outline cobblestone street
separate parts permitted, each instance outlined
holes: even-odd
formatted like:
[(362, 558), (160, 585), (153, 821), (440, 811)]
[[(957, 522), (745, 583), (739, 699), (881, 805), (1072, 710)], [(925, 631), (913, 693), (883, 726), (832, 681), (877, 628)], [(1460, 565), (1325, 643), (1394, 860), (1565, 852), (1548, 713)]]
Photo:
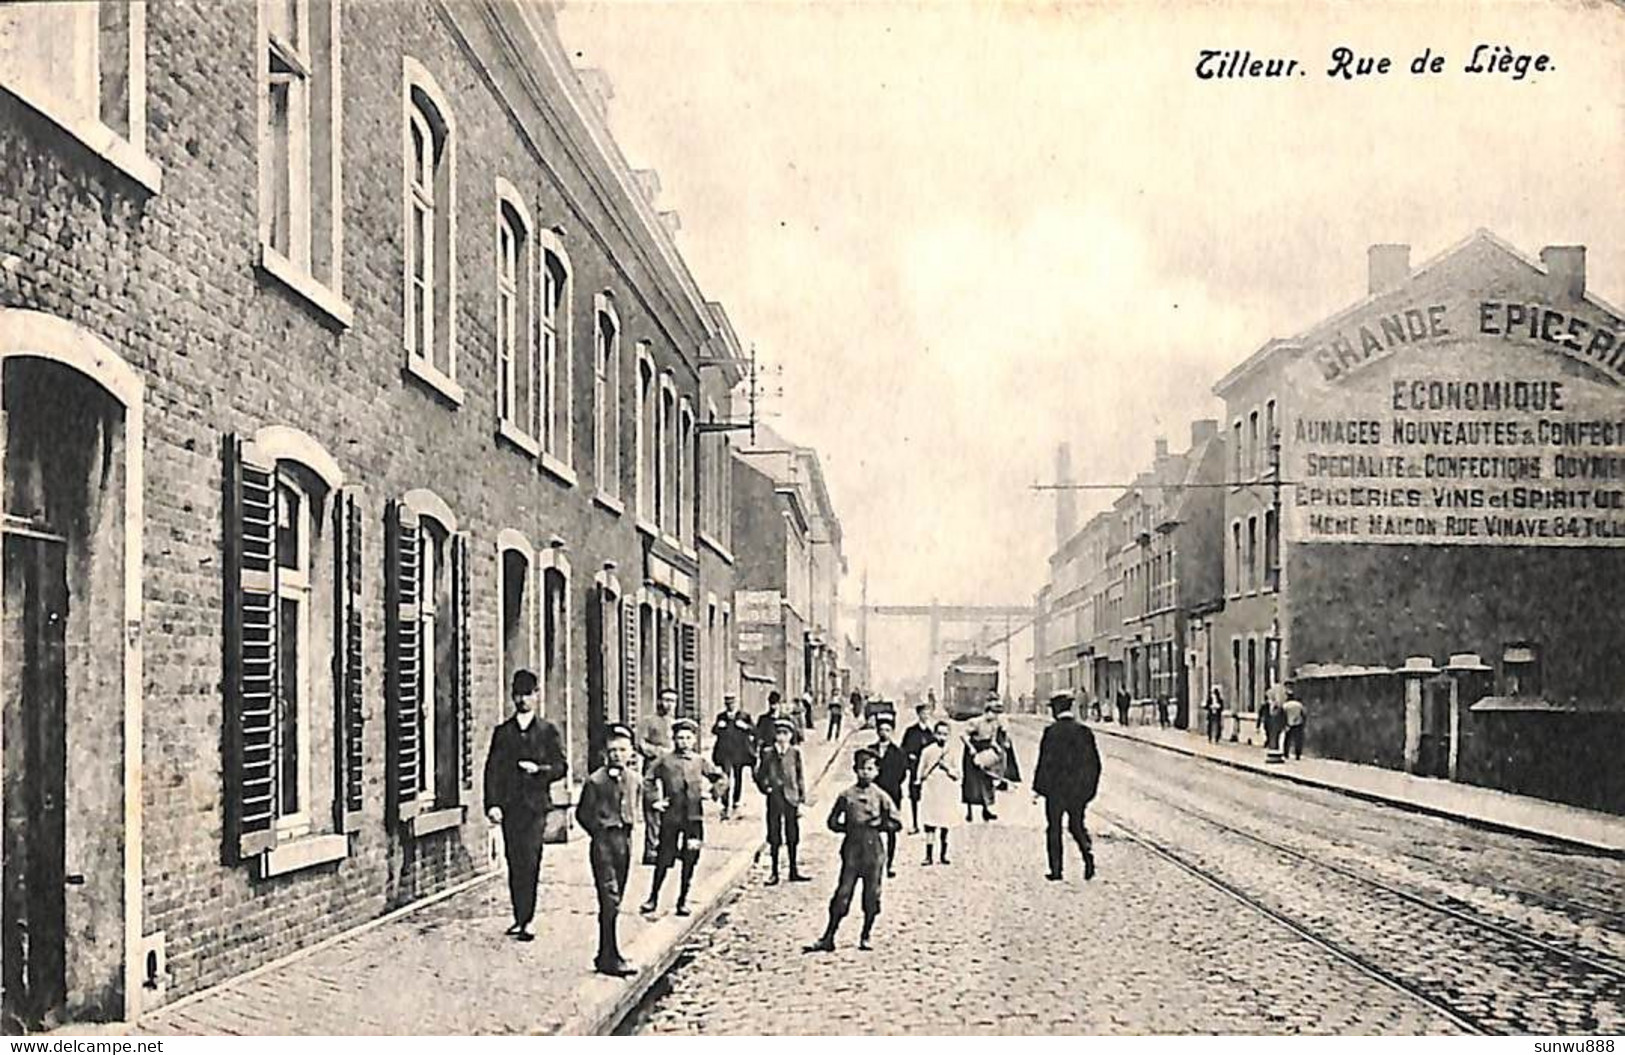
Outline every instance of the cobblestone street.
[[(1073, 852), (1064, 884), (1045, 882), (1041, 813), (1024, 787), (999, 797), (999, 820), (956, 829), (949, 867), (921, 868), (921, 838), (900, 845), (898, 876), (887, 884), (874, 953), (856, 950), (858, 919), (849, 917), (834, 955), (803, 955), (799, 949), (819, 933), (835, 874), (837, 836), (822, 830), (823, 814), (809, 815), (807, 853), (816, 883), (765, 888), (759, 873), (625, 1028), (643, 1033), (1045, 1033), (1451, 1033), (1474, 1027), (1490, 1031), (1615, 1031), (1621, 1027), (1618, 893), (1625, 871), (1620, 862), (1553, 852), (1552, 847), (1273, 782), (1102, 736), (1106, 773), (1091, 821), (1101, 873), (1086, 885)], [(1158, 845), (1336, 947), (1311, 941), (1146, 846)], [(1308, 862), (1184, 811), (1186, 804), (1311, 856)], [(1363, 882), (1367, 875), (1423, 900), (1447, 902), (1463, 915), (1450, 916)], [(1016, 730), (1021, 758), (1032, 765), (1037, 725)], [(1322, 873), (1322, 860), (1352, 874)], [(1496, 933), (1465, 917), (1507, 928)], [(1460, 869), (1464, 853), (1478, 866)]]

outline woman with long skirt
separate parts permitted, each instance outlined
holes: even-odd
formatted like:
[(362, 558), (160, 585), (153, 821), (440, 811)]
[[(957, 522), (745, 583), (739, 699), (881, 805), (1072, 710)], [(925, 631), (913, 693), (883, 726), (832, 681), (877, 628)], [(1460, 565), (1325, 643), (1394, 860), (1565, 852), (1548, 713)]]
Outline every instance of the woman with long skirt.
[(962, 763), (963, 779), (961, 790), (966, 822), (973, 820), (973, 809), (979, 807), (983, 821), (991, 821), (997, 819), (991, 808), (995, 800), (995, 782), (1003, 771), (1003, 757), (996, 744), (997, 732), (997, 719), (990, 709), (980, 717), (967, 723)]

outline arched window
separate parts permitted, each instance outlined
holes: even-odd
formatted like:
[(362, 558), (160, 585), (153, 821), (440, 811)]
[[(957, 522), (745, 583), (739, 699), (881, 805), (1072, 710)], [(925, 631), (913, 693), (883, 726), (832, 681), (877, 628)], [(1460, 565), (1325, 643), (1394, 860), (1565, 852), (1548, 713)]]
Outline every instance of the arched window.
[(621, 466), (620, 445), (620, 324), (611, 295), (604, 293), (595, 298), (594, 379), (594, 422), (595, 484), (600, 494), (613, 499), (619, 499)]
[(461, 808), (471, 797), (473, 781), (472, 707), (469, 622), (470, 562), (468, 542), (447, 505), (430, 491), (413, 491), (392, 504), (387, 520), (389, 529), (387, 621), (389, 635), (386, 682), (390, 701), (391, 789), (398, 819), (408, 822), (411, 835), (422, 835), (461, 823)]
[[(237, 808), (241, 855), (247, 858), (286, 840), (353, 830), (359, 823), (362, 800), (360, 633), (361, 525), (359, 491), (346, 487), (337, 463), (311, 437), (292, 428), (262, 428), (251, 441), (234, 441), (235, 458), (229, 491), (234, 583), (229, 656), (234, 698), (243, 715), (233, 778), (244, 791)], [(273, 856), (257, 862), (261, 875), (284, 870)], [(342, 858), (346, 848), (335, 841), (320, 860)], [(311, 864), (306, 853), (295, 867)]]
[(500, 605), (499, 622), (499, 691), (494, 718), (497, 722), (505, 718), (513, 673), (521, 669), (535, 670), (536, 605), (533, 581), (534, 552), (528, 540), (518, 532), (504, 529), (499, 535), (497, 543)]
[(541, 235), (542, 248), (540, 330), (540, 368), (541, 378), (538, 437), (546, 454), (554, 460), (554, 465), (567, 471), (571, 461), (572, 433), (571, 429), (573, 370), (569, 332), (571, 277), (570, 262), (556, 231), (544, 231)]
[(694, 487), (697, 474), (695, 455), (693, 412), (685, 396), (680, 405), (674, 496), (675, 500), (674, 532), (681, 542), (692, 545), (694, 537), (694, 518), (695, 506)]
[(657, 472), (656, 452), (659, 448), (658, 432), (656, 376), (646, 343), (640, 343), (638, 349), (637, 485), (637, 520), (651, 525), (656, 524), (657, 505), (655, 495)]
[(677, 407), (675, 391), (669, 372), (661, 376), (658, 431), (658, 444), (656, 452), (655, 503), (656, 524), (664, 533), (676, 534), (675, 518), (676, 503), (674, 497), (677, 454)]
[(405, 282), (404, 339), (410, 371), (456, 403), (462, 402), (462, 390), (456, 383), (455, 332), (455, 172), (454, 127), (449, 107), (431, 75), (413, 59), (404, 58), (404, 174)]
[(535, 288), (534, 241), (529, 213), (516, 189), (507, 180), (497, 179), (497, 208), (495, 278), (496, 392), (500, 435), (533, 456), (538, 453), (536, 423), (537, 351), (535, 341)]

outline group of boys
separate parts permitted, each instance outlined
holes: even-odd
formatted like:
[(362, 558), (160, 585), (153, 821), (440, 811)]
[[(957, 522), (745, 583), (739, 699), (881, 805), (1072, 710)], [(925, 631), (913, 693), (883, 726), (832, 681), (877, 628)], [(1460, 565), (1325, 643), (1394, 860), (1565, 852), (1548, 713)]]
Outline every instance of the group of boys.
[[(655, 866), (651, 890), (641, 912), (657, 912), (661, 890), (674, 863), (681, 869), (676, 915), (689, 916), (688, 898), (704, 837), (704, 801), (708, 794), (737, 802), (737, 786), (730, 797), (726, 772), (698, 754), (699, 727), (687, 718), (670, 719), (674, 694), (662, 693), (654, 715), (636, 731), (619, 724), (607, 731), (604, 763), (586, 778), (574, 817), (590, 836), (589, 859), (598, 901), (599, 931), (596, 971), (621, 978), (636, 972), (619, 951), (616, 922), (630, 873), (633, 828), (641, 807), (646, 824), (644, 862)], [(550, 804), (550, 785), (564, 776), (566, 765), (558, 729), (535, 713), (536, 676), (522, 669), (512, 679), (515, 714), (495, 729), (485, 769), (485, 801), (491, 822), (502, 825), (515, 921), (506, 933), (531, 942), (545, 816)], [(827, 819), (827, 827), (842, 835), (840, 870), (823, 935), (803, 951), (833, 951), (836, 933), (861, 882), (863, 925), (859, 948), (869, 950), (874, 922), (880, 913), (882, 880), (893, 876), (903, 792), (919, 759), (912, 727), (902, 746), (893, 742), (894, 721), (883, 715), (876, 720), (876, 743), (854, 753), (855, 783), (838, 795)], [(809, 882), (798, 866), (799, 819), (807, 798), (805, 771), (797, 744), (804, 732), (776, 692), (755, 733), (760, 750), (753, 763), (753, 779), (764, 796), (771, 867), (768, 885), (780, 883), (780, 851), (787, 851), (789, 881)], [(1098, 778), (1098, 755), (1087, 787), (1058, 796), (1041, 778), (1073, 770), (1073, 765), (1045, 766), (1053, 734), (1076, 734), (1069, 728), (1047, 731), (1034, 790), (1052, 799), (1048, 826), (1051, 878), (1059, 878), (1059, 833), (1064, 825), (1078, 839), (1089, 873), (1093, 867), (1081, 814)], [(1058, 724), (1073, 725), (1069, 707), (1057, 707)], [(632, 764), (639, 753), (645, 757), (641, 779)], [(929, 724), (928, 707), (920, 707), (919, 727)], [(1080, 800), (1063, 811), (1059, 799)]]

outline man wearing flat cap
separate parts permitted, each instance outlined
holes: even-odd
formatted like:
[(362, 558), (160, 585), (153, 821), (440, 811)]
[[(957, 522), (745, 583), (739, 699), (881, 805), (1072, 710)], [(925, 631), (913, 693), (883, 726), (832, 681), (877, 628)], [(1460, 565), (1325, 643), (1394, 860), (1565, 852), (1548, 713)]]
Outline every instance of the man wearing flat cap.
[(1049, 866), (1048, 879), (1056, 882), (1063, 878), (1062, 829), (1068, 830), (1081, 852), (1086, 880), (1093, 878), (1096, 867), (1084, 821), (1085, 809), (1096, 793), (1101, 773), (1101, 761), (1092, 731), (1076, 718), (1074, 699), (1068, 692), (1051, 696), (1050, 705), (1055, 720), (1043, 733), (1032, 783), (1035, 801), (1040, 796), (1045, 799), (1046, 823), (1046, 846)]
[(484, 799), (489, 820), (502, 828), (514, 921), (506, 933), (526, 942), (535, 940), (532, 924), (536, 905), (546, 814), (551, 805), (551, 785), (566, 775), (567, 765), (558, 728), (535, 713), (538, 682), (535, 673), (522, 669), (514, 672), (511, 685), (515, 714), (495, 728), (483, 773)]
[[(876, 785), (889, 795), (894, 805), (900, 806), (903, 799), (903, 787), (910, 777), (910, 760), (904, 751), (894, 740), (895, 719), (889, 715), (877, 716), (875, 725), (877, 741), (868, 748), (875, 756), (877, 764)], [(887, 830), (885, 834), (886, 844), (886, 874), (889, 879), (895, 876), (894, 866), (898, 831)]]
[(589, 860), (597, 896), (599, 921), (599, 937), (595, 968), (600, 973), (622, 978), (636, 972), (619, 951), (617, 932), (618, 914), (626, 889), (630, 865), (630, 839), (640, 799), (640, 781), (630, 765), (635, 750), (633, 732), (624, 725), (615, 725), (608, 731), (605, 764), (593, 772), (584, 783), (575, 818), (590, 835)]
[(673, 863), (680, 863), (680, 883), (676, 914), (683, 917), (690, 914), (688, 899), (704, 836), (704, 803), (708, 793), (721, 798), (722, 770), (697, 752), (698, 725), (684, 716), (671, 724), (675, 749), (659, 759), (646, 779), (646, 792), (656, 795), (654, 803), (646, 803), (658, 817), (659, 829), (654, 877), (649, 897), (640, 910), (647, 915), (657, 910), (662, 885)]

